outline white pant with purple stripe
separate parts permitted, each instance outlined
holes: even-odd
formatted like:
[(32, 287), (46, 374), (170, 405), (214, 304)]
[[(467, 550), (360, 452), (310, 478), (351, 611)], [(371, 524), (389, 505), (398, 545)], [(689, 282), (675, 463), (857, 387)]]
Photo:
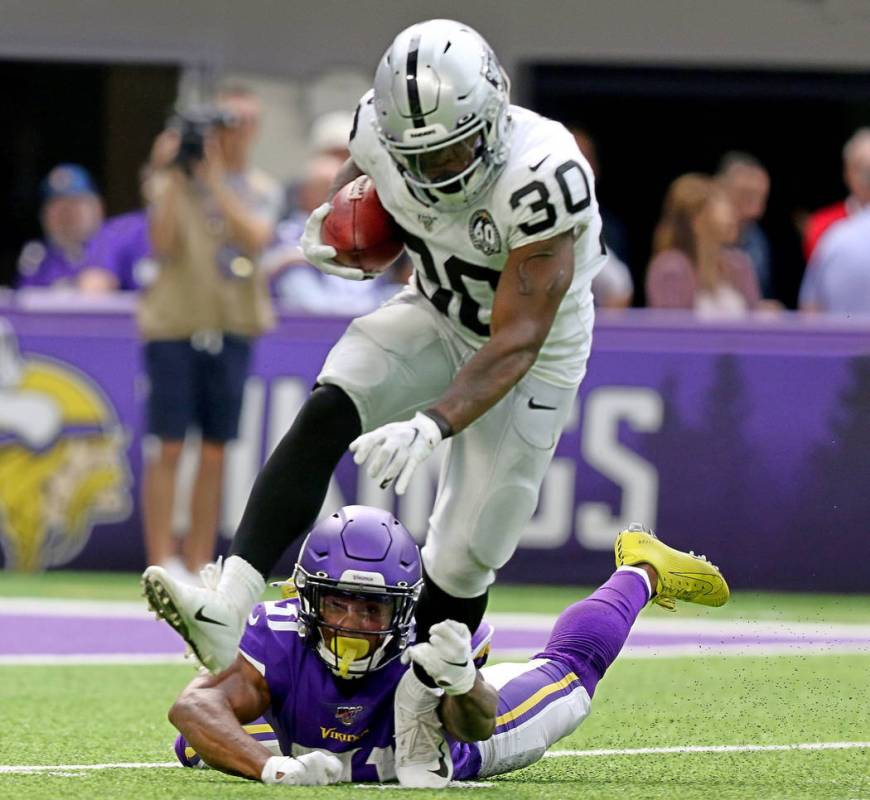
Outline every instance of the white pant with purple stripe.
[(522, 663), (501, 663), (483, 668), (480, 673), (499, 693), (499, 700), (495, 733), (490, 739), (475, 744), (481, 756), (480, 778), (512, 771), (528, 766), (541, 759), (548, 748), (575, 730), (589, 714), (591, 705), (590, 696), (578, 677), (567, 664), (549, 659), (536, 659)]

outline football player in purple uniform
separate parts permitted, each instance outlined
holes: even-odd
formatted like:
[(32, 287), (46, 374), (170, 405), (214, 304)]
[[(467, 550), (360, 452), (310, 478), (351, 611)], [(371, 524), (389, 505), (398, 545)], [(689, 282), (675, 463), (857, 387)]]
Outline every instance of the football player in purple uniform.
[[(318, 524), (304, 541), (292, 579), (299, 598), (257, 604), (250, 613), (234, 664), (220, 674), (196, 677), (173, 705), (169, 717), (181, 733), (175, 745), (184, 766), (208, 765), (232, 774), (269, 783), (308, 785), (399, 780), (403, 785), (440, 787), (452, 779), (476, 779), (525, 767), (541, 758), (548, 747), (576, 729), (588, 714), (596, 686), (618, 654), (639, 612), (651, 600), (671, 607), (676, 599), (718, 606), (727, 601), (728, 587), (718, 570), (707, 561), (669, 548), (639, 526), (620, 533), (616, 542), (617, 571), (593, 595), (568, 607), (556, 621), (545, 649), (529, 661), (482, 667), (493, 631), (484, 620), (473, 637), (465, 625), (448, 619), (432, 627), (428, 642), (414, 644), (413, 615), (422, 585), (421, 560), (416, 544), (399, 521), (388, 512), (365, 506), (348, 506)], [(413, 724), (401, 725), (393, 705), (402, 701), (395, 692), (404, 674), (412, 677)], [(406, 667), (412, 662), (420, 665), (438, 686), (427, 687)], [(403, 765), (395, 761), (394, 741), (413, 758)]]

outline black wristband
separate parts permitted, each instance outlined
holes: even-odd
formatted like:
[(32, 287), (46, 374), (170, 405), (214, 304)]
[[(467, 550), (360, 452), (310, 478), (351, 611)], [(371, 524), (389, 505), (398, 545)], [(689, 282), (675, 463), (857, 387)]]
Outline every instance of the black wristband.
[(439, 429), (443, 440), (446, 439), (453, 435), (454, 432), (451, 425), (441, 413), (433, 409), (428, 409), (421, 412), (435, 422)]

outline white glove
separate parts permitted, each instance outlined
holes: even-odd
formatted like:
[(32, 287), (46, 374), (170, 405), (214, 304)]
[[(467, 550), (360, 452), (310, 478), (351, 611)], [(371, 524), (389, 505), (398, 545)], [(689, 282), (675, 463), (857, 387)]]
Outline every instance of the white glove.
[(430, 641), (412, 646), (404, 651), (400, 659), (405, 664), (412, 662), (419, 664), (438, 686), (442, 687), (448, 695), (458, 695), (467, 693), (473, 687), (477, 672), (472, 659), (470, 631), (466, 625), (452, 620), (445, 620), (430, 627)]
[(306, 260), (324, 273), (352, 280), (361, 280), (372, 277), (359, 268), (344, 266), (334, 261), (338, 251), (333, 247), (322, 243), (321, 236), (321, 226), (324, 219), (330, 212), (332, 208), (331, 204), (327, 202), (319, 206), (308, 216), (300, 242)]
[(294, 758), (282, 756), (270, 757), (264, 766), (260, 780), (265, 784), (280, 784), (314, 786), (319, 785), (327, 785), (340, 782), (343, 769), (342, 761), (336, 756), (320, 751), (314, 751)]
[(361, 465), (368, 461), (367, 474), (384, 489), (398, 476), (396, 483), (396, 493), (402, 496), (416, 467), (425, 460), (442, 440), (442, 434), (438, 424), (430, 417), (418, 411), (413, 419), (384, 425), (355, 439), (348, 447), (353, 454), (355, 463)]

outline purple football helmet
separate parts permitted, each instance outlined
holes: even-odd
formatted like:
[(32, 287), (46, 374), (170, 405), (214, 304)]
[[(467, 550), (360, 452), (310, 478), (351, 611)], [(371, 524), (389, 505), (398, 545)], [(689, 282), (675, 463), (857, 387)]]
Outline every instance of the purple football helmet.
[[(319, 523), (310, 531), (303, 544), (292, 577), (299, 595), (299, 634), (335, 674), (343, 678), (360, 677), (385, 665), (400, 655), (407, 645), (412, 630), (414, 613), (422, 586), (421, 560), (418, 547), (407, 530), (390, 512), (367, 506), (356, 505), (345, 507)], [(355, 598), (374, 602), (389, 610), (389, 621), (375, 631), (349, 628), (327, 623), (323, 616), (324, 602), (339, 603), (342, 598)], [(374, 635), (378, 639), (375, 647), (368, 643)]]

